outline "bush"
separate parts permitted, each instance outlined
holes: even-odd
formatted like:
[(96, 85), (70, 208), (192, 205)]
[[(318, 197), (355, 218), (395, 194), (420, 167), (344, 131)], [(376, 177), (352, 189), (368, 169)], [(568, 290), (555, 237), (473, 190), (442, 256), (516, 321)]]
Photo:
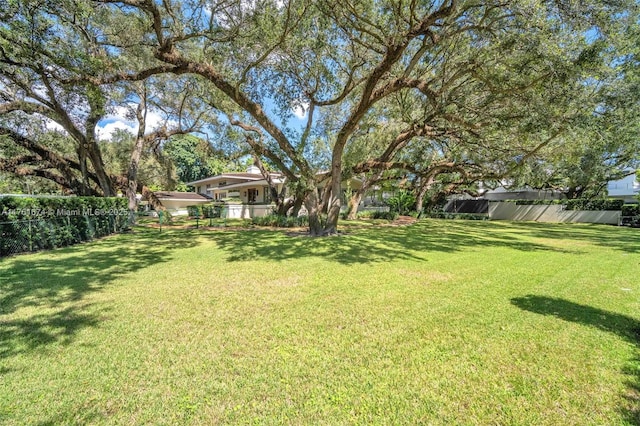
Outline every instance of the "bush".
[(622, 209), (624, 202), (623, 200), (598, 199), (594, 200), (584, 199), (567, 199), (563, 200), (509, 200), (506, 202), (511, 202), (517, 205), (565, 205), (566, 210), (603, 211), (608, 210), (616, 211)]
[(187, 206), (188, 216), (191, 217), (198, 217), (202, 218), (203, 217), (203, 213), (202, 206), (200, 205), (190, 205), (192, 206)]
[(426, 215), (431, 218), (446, 219), (472, 220), (487, 220), (489, 219), (488, 215), (484, 214), (459, 213), (458, 213), (438, 212), (431, 212)]
[(622, 206), (622, 216), (640, 216), (640, 204), (627, 204)]
[(392, 221), (398, 218), (399, 214), (398, 212), (394, 211), (374, 211), (371, 217), (373, 219), (382, 219)]
[(622, 206), (622, 212), (621, 225), (626, 226), (636, 227), (640, 227), (640, 204), (628, 204)]
[(617, 211), (621, 210), (624, 204), (624, 200), (619, 200), (599, 199), (595, 200), (579, 199), (572, 199), (570, 200), (565, 200), (566, 210), (575, 210), (598, 211), (607, 211), (605, 210)]
[(374, 213), (378, 213), (377, 212), (376, 210), (365, 210), (357, 213), (357, 218), (362, 219), (370, 219), (372, 218)]
[(402, 190), (392, 197), (391, 197), (386, 200), (387, 205), (389, 206), (391, 211), (397, 212), (400, 214), (405, 214), (414, 208), (415, 204), (415, 196), (408, 191)]
[(202, 209), (203, 217), (208, 218), (219, 218), (221, 217), (222, 209), (223, 206), (220, 204), (206, 204), (202, 206)]
[(61, 247), (122, 231), (128, 229), (128, 201), (122, 198), (79, 197), (55, 198), (1, 197), (0, 202), (0, 256), (20, 252)]
[(210, 218), (221, 218), (222, 204), (215, 204), (211, 203), (207, 204), (187, 206), (188, 215), (189, 217)]
[(505, 202), (511, 202), (517, 205), (553, 205), (564, 204), (566, 200), (552, 200), (534, 199), (532, 200), (526, 199), (524, 200), (508, 200)]

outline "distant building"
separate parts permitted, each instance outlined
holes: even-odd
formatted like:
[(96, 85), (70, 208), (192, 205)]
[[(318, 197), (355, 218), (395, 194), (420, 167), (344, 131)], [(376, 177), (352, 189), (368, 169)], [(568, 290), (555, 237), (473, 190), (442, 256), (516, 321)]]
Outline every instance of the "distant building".
[(637, 179), (636, 174), (632, 174), (619, 180), (609, 182), (607, 186), (608, 196), (612, 198), (622, 199), (626, 202), (637, 202), (640, 191), (640, 183)]

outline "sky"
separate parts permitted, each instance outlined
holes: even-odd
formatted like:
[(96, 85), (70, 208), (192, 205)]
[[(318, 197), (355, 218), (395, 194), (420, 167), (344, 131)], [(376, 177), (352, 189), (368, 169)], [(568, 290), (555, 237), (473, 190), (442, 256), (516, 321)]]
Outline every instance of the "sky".
[[(138, 129), (138, 125), (137, 120), (132, 120), (127, 117), (129, 109), (125, 107), (118, 107), (114, 109), (113, 113), (106, 116), (99, 122), (96, 131), (99, 140), (109, 140), (116, 130), (124, 130), (136, 135)], [(306, 123), (308, 105), (293, 107), (291, 112), (293, 121), (302, 129)], [(164, 117), (157, 112), (149, 111), (147, 114), (147, 123), (146, 134), (161, 125), (164, 121)], [(269, 111), (270, 107), (273, 108), (273, 104), (264, 106)], [(131, 103), (130, 107), (135, 109), (136, 105)], [(61, 127), (54, 122), (51, 126), (56, 126)], [(271, 118), (275, 118), (271, 113)]]
[[(109, 140), (115, 131), (119, 129), (127, 131), (133, 134), (137, 134), (138, 128), (138, 124), (137, 120), (133, 120), (128, 118), (131, 108), (135, 109), (136, 105), (131, 103), (130, 108), (122, 107), (115, 108), (112, 114), (107, 115), (99, 121), (96, 131), (99, 140)], [(147, 113), (147, 125), (145, 131), (147, 133), (158, 127), (164, 123), (164, 117), (155, 111), (152, 110)]]

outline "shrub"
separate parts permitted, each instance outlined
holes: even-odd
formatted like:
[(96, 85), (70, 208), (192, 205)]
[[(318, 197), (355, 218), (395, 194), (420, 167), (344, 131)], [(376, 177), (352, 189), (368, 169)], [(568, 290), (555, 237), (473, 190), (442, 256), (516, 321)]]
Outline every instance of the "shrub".
[(446, 219), (473, 220), (487, 220), (489, 219), (488, 215), (484, 214), (459, 213), (438, 212), (431, 212), (426, 214), (431, 218)]
[(191, 217), (198, 217), (202, 218), (203, 216), (203, 210), (201, 205), (190, 205), (192, 206), (187, 206), (188, 216)]
[(122, 198), (79, 197), (51, 198), (2, 197), (0, 201), (0, 256), (19, 252), (62, 247), (128, 229), (128, 217), (127, 200)]
[(616, 211), (621, 210), (624, 204), (624, 200), (619, 200), (599, 199), (595, 200), (579, 199), (572, 199), (570, 200), (565, 200), (566, 210), (577, 210), (598, 211), (602, 211), (609, 210)]
[(415, 205), (415, 198), (413, 194), (405, 190), (401, 190), (395, 195), (387, 199), (386, 202), (392, 212), (393, 211), (397, 212), (400, 214), (404, 214), (413, 209)]
[(566, 200), (552, 200), (536, 199), (528, 200), (530, 199), (527, 199), (523, 200), (508, 200), (505, 202), (511, 202), (517, 205), (553, 205), (564, 204)]
[(203, 217), (208, 218), (221, 218), (222, 206), (221, 204), (204, 204), (206, 205), (202, 205), (202, 211)]
[(217, 218), (221, 217), (222, 204), (208, 203), (210, 204), (206, 204), (187, 206), (188, 215), (189, 217), (210, 218)]
[(398, 218), (399, 215), (398, 212), (392, 211), (367, 210), (366, 210), (364, 211), (358, 212), (357, 217), (359, 219), (379, 219), (388, 220), (392, 221)]
[(622, 216), (640, 216), (640, 204), (627, 204), (622, 206)]
[(565, 210), (576, 210), (597, 211), (612, 210), (614, 211), (621, 210), (624, 203), (623, 200), (598, 199), (594, 200), (584, 199), (566, 199), (564, 200), (509, 200), (506, 202), (511, 202), (517, 205), (556, 205), (560, 204), (565, 205)]
[(371, 217), (373, 219), (382, 219), (392, 221), (398, 218), (399, 214), (397, 211), (374, 211)]
[(636, 227), (636, 228), (640, 227), (640, 204), (629, 204), (624, 206), (623, 204), (622, 211), (621, 225), (626, 226)]

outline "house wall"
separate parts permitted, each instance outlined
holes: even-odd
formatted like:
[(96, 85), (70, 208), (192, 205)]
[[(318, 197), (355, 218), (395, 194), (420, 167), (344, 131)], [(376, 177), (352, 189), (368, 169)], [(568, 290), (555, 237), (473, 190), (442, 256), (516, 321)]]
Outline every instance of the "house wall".
[(162, 205), (172, 214), (177, 215), (187, 215), (188, 213), (187, 206), (189, 206), (201, 204), (205, 204), (209, 202), (209, 200), (160, 200)]
[(226, 214), (226, 218), (233, 219), (250, 219), (254, 217), (260, 217), (268, 215), (273, 212), (274, 206), (270, 204), (255, 204), (251, 205), (245, 204), (230, 204), (226, 205), (223, 211), (223, 215)]
[(564, 206), (560, 205), (517, 205), (513, 203), (503, 202), (489, 202), (489, 216), (490, 220), (504, 220), (527, 221), (575, 223), (590, 223), (611, 224), (616, 225), (620, 222), (621, 211), (594, 211), (564, 210)]
[(249, 192), (252, 190), (257, 191), (257, 194), (253, 203), (263, 203), (266, 201), (265, 198), (266, 192), (265, 187), (261, 186), (251, 187), (243, 188), (238, 190), (239, 192), (240, 198), (243, 203), (250, 203), (249, 196)]
[(608, 195), (609, 197), (622, 199), (628, 202), (633, 202), (637, 200), (637, 197), (640, 192), (640, 183), (636, 179), (636, 175), (630, 175), (620, 180), (608, 182), (607, 189)]

